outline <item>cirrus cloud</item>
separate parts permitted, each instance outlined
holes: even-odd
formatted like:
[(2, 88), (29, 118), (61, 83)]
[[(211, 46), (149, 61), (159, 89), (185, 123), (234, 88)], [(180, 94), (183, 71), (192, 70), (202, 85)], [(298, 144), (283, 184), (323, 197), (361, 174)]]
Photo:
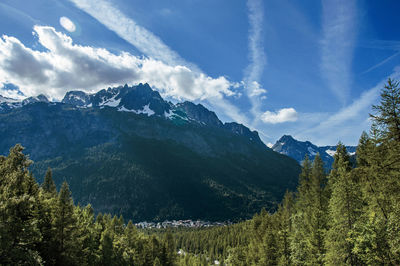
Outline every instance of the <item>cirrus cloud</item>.
[(42, 93), (52, 98), (59, 99), (70, 89), (79, 89), (89, 92), (93, 92), (105, 87), (119, 85), (124, 83), (131, 84), (146, 82), (157, 89), (165, 96), (169, 96), (177, 99), (202, 100), (213, 98), (221, 99), (225, 96), (231, 96), (235, 93), (231, 90), (232, 84), (224, 77), (212, 78), (203, 73), (193, 71), (186, 66), (178, 65), (168, 65), (161, 61), (145, 57), (137, 57), (125, 52), (116, 55), (105, 49), (74, 44), (70, 37), (57, 31), (52, 27), (46, 26), (34, 26), (34, 33), (37, 37), (40, 44), (48, 50), (44, 51), (35, 50), (27, 47), (15, 37), (3, 35), (0, 40), (0, 83), (12, 83), (18, 86), (26, 96), (33, 96)]
[(261, 120), (266, 123), (276, 124), (279, 123), (288, 122), (292, 122), (297, 121), (298, 117), (298, 114), (294, 108), (283, 108), (276, 112), (267, 111), (265, 112), (261, 115)]

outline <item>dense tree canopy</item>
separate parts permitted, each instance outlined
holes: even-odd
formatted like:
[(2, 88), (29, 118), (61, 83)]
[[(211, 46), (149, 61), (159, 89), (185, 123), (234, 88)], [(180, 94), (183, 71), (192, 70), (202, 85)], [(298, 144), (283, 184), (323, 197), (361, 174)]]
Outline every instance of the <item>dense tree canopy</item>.
[(399, 83), (390, 79), (382, 91), (380, 104), (373, 107), (374, 113), (371, 117), (373, 123), (369, 134), (362, 132), (356, 154), (356, 164), (352, 163), (344, 145), (340, 143), (334, 156), (335, 160), (330, 173), (326, 172), (318, 154), (312, 162), (306, 157), (303, 162), (297, 191), (286, 193), (276, 212), (272, 213), (263, 210), (250, 220), (227, 226), (207, 228), (175, 228), (171, 230), (138, 230), (131, 221), (125, 222), (123, 218), (99, 213), (95, 219), (91, 205), (84, 207), (74, 205), (69, 188), (65, 181), (58, 192), (49, 168), (40, 187), (28, 169), (31, 163), (20, 145), (11, 148), (8, 157), (0, 156), (0, 265), (210, 265), (216, 263), (228, 265), (400, 265), (400, 90)]

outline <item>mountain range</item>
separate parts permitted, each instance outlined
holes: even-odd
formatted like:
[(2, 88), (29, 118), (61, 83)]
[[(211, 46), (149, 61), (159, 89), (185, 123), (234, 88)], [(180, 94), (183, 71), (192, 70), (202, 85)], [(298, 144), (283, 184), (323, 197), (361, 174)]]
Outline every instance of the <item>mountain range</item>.
[[(295, 139), (289, 135), (284, 135), (271, 147), (275, 151), (288, 156), (296, 160), (301, 164), (304, 159), (306, 155), (312, 160), (314, 159), (317, 154), (319, 154), (324, 163), (326, 168), (330, 169), (332, 164), (334, 160), (334, 155), (336, 151), (337, 146), (317, 146), (312, 143), (308, 141), (299, 141)], [(351, 156), (355, 156), (357, 146), (346, 146), (347, 151)]]
[(47, 168), (52, 168), (54, 178), (58, 186), (65, 180), (69, 183), (75, 202), (92, 205), (96, 212), (119, 214), (134, 221), (176, 219), (236, 220), (249, 218), (262, 208), (274, 209), (287, 189), (294, 190), (296, 186), (300, 167), (296, 161), (269, 148), (261, 140), (257, 132), (235, 122), (224, 123), (219, 120), (216, 114), (203, 106), (188, 101), (176, 104), (166, 101), (146, 83), (133, 86), (123, 86), (105, 89), (91, 95), (82, 91), (68, 91), (61, 102), (51, 102), (43, 95), (28, 98), (22, 101), (0, 97), (0, 154), (7, 154), (8, 148), (20, 142), (34, 161), (31, 169), (40, 183)]

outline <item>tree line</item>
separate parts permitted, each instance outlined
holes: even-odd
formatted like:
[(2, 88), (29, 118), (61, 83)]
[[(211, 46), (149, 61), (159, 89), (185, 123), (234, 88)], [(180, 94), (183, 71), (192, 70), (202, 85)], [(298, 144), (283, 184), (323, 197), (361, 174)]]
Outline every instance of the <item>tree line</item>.
[(400, 92), (399, 83), (390, 79), (381, 92), (380, 104), (373, 106), (372, 125), (369, 134), (362, 132), (356, 154), (356, 162), (352, 161), (343, 144), (338, 145), (331, 171), (327, 173), (318, 154), (312, 162), (306, 157), (303, 162), (297, 191), (286, 193), (276, 212), (272, 213), (263, 210), (250, 220), (233, 225), (206, 229), (177, 229), (173, 231), (145, 232), (137, 230), (130, 220), (127, 224), (122, 217), (99, 213), (96, 218), (90, 205), (85, 207), (74, 205), (67, 183), (63, 183), (58, 192), (49, 169), (46, 174), (43, 183), (39, 185), (28, 169), (31, 163), (20, 145), (11, 148), (8, 157), (0, 156), (0, 265), (211, 265), (215, 259), (227, 265), (400, 265)]
[(369, 134), (363, 132), (359, 140), (355, 161), (350, 157), (343, 144), (338, 144), (331, 171), (327, 173), (318, 154), (312, 162), (306, 157), (303, 162), (297, 191), (286, 193), (276, 212), (270, 213), (264, 210), (254, 216), (251, 220), (237, 224), (235, 230), (219, 229), (205, 229), (177, 233), (176, 246), (212, 259), (216, 258), (228, 265), (400, 265), (400, 93), (399, 82), (389, 80), (382, 90), (379, 104), (372, 107), (374, 112), (370, 116), (372, 124)]
[(74, 205), (68, 185), (65, 181), (58, 192), (49, 169), (46, 174), (43, 183), (39, 186), (28, 169), (31, 163), (28, 157), (23, 154), (23, 148), (18, 143), (15, 147), (11, 148), (8, 157), (0, 156), (0, 265), (175, 265), (177, 257), (172, 236), (167, 233), (163, 239), (152, 236), (148, 236), (138, 231), (131, 221), (126, 224), (122, 217), (99, 214), (95, 217), (91, 205), (84, 207)]

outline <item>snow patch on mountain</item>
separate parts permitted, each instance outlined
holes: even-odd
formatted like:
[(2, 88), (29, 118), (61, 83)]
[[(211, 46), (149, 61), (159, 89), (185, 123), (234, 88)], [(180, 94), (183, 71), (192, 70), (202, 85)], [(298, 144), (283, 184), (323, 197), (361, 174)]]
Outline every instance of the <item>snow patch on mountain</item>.
[(148, 104), (144, 106), (143, 109), (139, 110), (132, 110), (128, 109), (124, 106), (119, 107), (118, 110), (118, 111), (127, 112), (132, 112), (138, 114), (146, 114), (147, 116), (151, 116), (155, 114), (155, 112), (148, 106), (151, 104)]
[(104, 102), (100, 104), (100, 105), (112, 107), (116, 107), (120, 104), (121, 98), (119, 99), (115, 99), (116, 96), (112, 97), (111, 99), (107, 100)]
[(168, 119), (172, 119), (174, 117), (175, 113), (171, 110), (167, 111), (169, 112), (164, 111), (164, 117)]
[(309, 153), (313, 156), (317, 155), (317, 153), (312, 147), (308, 147), (308, 149)]
[(122, 106), (117, 109), (117, 110), (121, 112), (135, 112), (135, 110), (131, 110), (126, 108), (123, 106)]
[(153, 115), (156, 113), (148, 106), (151, 104), (148, 104), (144, 106), (142, 110), (135, 111), (135, 113), (140, 114), (147, 114), (149, 116)]
[(325, 151), (327, 154), (333, 157), (336, 153), (336, 150), (329, 150), (329, 149)]

